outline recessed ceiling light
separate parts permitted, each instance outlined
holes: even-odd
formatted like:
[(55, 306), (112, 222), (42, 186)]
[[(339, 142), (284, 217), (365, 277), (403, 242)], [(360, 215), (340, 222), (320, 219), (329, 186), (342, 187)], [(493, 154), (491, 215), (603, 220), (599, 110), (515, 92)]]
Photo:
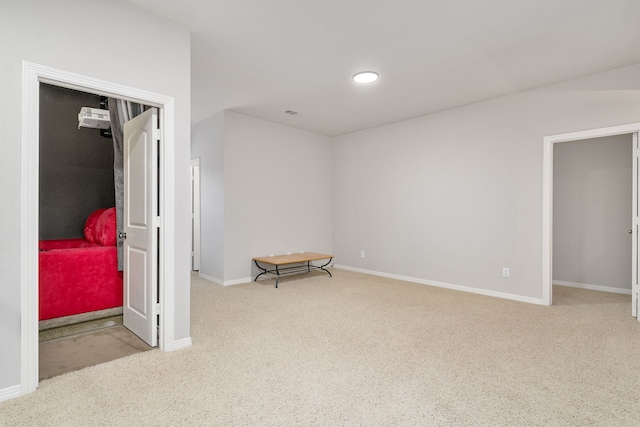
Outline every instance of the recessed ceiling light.
[(353, 81), (357, 83), (364, 84), (371, 83), (376, 81), (380, 78), (379, 77), (378, 73), (371, 71), (363, 71), (365, 72), (360, 72), (355, 74), (353, 77)]

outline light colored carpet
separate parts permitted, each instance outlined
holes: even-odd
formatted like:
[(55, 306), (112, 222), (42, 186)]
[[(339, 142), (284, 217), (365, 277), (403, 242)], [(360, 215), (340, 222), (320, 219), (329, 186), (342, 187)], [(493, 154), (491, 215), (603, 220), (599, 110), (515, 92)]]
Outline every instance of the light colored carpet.
[(170, 426), (189, 425), (234, 426), (355, 426), (524, 425), (565, 426), (604, 425), (640, 425), (637, 394), (640, 384), (640, 324), (630, 316), (630, 296), (555, 287), (555, 306), (544, 307), (424, 286), (334, 269), (334, 279), (322, 273), (282, 279), (278, 290), (271, 280), (224, 288), (196, 278), (192, 279), (192, 347), (169, 354), (154, 350), (43, 381), (37, 392), (0, 404), (0, 425), (57, 426)]

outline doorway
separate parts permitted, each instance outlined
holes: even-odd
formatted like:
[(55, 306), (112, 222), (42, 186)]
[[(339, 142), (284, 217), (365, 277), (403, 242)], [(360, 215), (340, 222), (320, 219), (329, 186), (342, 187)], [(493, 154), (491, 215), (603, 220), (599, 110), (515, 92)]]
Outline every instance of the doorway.
[[(69, 246), (75, 248), (50, 252), (44, 261), (45, 274), (40, 270), (40, 293), (47, 287), (45, 300), (40, 295), (39, 348), (39, 379), (41, 380), (150, 349), (151, 347), (123, 325), (123, 286), (117, 280), (117, 246), (110, 247), (109, 266), (92, 271), (79, 264), (92, 250), (80, 248), (88, 238), (84, 227), (88, 217), (98, 210), (115, 207), (116, 202), (114, 176), (114, 143), (111, 128), (105, 129), (78, 126), (78, 115), (84, 107), (110, 111), (116, 115), (116, 105), (108, 105), (108, 100), (98, 95), (57, 86), (40, 83), (39, 158), (39, 241), (50, 249)], [(82, 271), (87, 280), (77, 280), (69, 270)], [(64, 295), (69, 287), (78, 288), (71, 300)], [(103, 265), (105, 260), (98, 254), (98, 264)], [(39, 253), (41, 269), (43, 267), (43, 254)], [(105, 274), (110, 274), (112, 278), (101, 281)], [(104, 246), (96, 250), (103, 254)], [(62, 267), (64, 272), (53, 267)], [(96, 297), (96, 289), (101, 290)]]
[(631, 237), (628, 232), (631, 226), (630, 215), (632, 208), (632, 146), (633, 138), (630, 133), (613, 136), (565, 142), (554, 144), (554, 163), (553, 167), (554, 181), (553, 286), (557, 285), (598, 291), (631, 295), (632, 269)]
[(159, 300), (158, 309), (163, 310), (159, 326), (159, 347), (161, 351), (171, 351), (176, 347), (173, 340), (174, 314), (173, 308), (174, 280), (173, 268), (174, 252), (174, 190), (173, 186), (174, 168), (173, 158), (174, 142), (173, 128), (174, 124), (174, 102), (173, 98), (28, 62), (23, 62), (23, 113), (21, 197), (22, 218), (21, 231), (21, 348), (22, 355), (21, 382), (22, 395), (36, 390), (38, 382), (38, 221), (39, 215), (38, 202), (39, 172), (38, 161), (39, 139), (39, 85), (45, 83), (109, 97), (124, 99), (159, 108), (161, 142), (159, 146), (161, 173), (158, 184), (159, 202), (159, 216), (158, 243), (160, 255), (160, 264), (158, 270)]
[[(637, 206), (637, 195), (638, 191), (637, 182), (637, 134), (640, 130), (640, 123), (632, 124), (549, 136), (544, 138), (543, 143), (543, 219), (542, 224), (543, 232), (542, 289), (543, 301), (544, 305), (552, 305), (553, 301), (553, 177), (554, 155), (554, 144), (571, 141), (576, 141), (597, 138), (628, 134), (634, 134), (634, 169), (633, 204)], [(637, 279), (638, 255), (637, 250), (632, 250), (632, 277)], [(638, 281), (632, 278), (633, 296), (631, 300), (635, 301), (638, 290)], [(633, 236), (634, 242), (638, 241), (637, 231)], [(637, 215), (633, 219), (633, 224), (637, 224)], [(637, 317), (637, 313), (633, 304), (635, 317)]]

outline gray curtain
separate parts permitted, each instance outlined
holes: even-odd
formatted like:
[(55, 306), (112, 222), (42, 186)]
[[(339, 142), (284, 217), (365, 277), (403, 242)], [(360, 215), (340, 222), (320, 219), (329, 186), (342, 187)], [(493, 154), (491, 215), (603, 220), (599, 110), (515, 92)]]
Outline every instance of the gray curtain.
[[(124, 227), (123, 223), (124, 213), (124, 176), (123, 165), (124, 123), (130, 120), (145, 111), (145, 106), (131, 102), (108, 97), (108, 103), (110, 114), (111, 130), (114, 147), (114, 175), (115, 195), (116, 213), (117, 231), (118, 235), (123, 231)], [(123, 241), (118, 237), (117, 242), (118, 266), (119, 271), (123, 271)]]

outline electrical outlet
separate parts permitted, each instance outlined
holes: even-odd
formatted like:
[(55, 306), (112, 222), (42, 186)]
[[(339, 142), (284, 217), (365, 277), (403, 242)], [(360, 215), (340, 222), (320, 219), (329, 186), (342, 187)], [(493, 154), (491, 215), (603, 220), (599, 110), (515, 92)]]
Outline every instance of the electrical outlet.
[(503, 277), (508, 278), (510, 277), (510, 269), (507, 267), (503, 267), (502, 271), (502, 275)]
[(361, 258), (365, 258), (365, 252), (363, 249), (360, 253)]

